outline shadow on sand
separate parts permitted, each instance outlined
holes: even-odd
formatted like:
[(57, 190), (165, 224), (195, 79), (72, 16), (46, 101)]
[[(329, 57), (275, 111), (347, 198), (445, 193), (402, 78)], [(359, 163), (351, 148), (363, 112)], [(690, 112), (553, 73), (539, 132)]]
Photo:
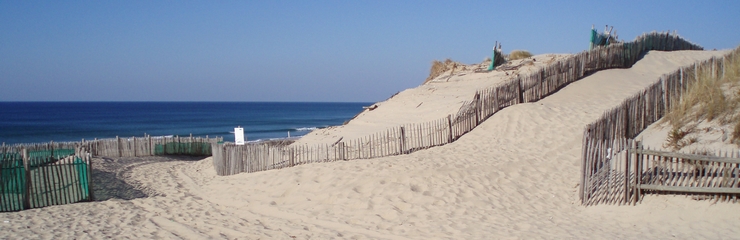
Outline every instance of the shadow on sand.
[(94, 201), (104, 201), (114, 199), (130, 200), (140, 198), (144, 198), (158, 195), (155, 193), (149, 193), (139, 186), (132, 185), (131, 183), (126, 181), (131, 172), (135, 167), (159, 162), (178, 161), (196, 161), (201, 160), (205, 157), (179, 156), (152, 156), (148, 157), (98, 158), (93, 158), (93, 167), (91, 172), (92, 190), (94, 197)]

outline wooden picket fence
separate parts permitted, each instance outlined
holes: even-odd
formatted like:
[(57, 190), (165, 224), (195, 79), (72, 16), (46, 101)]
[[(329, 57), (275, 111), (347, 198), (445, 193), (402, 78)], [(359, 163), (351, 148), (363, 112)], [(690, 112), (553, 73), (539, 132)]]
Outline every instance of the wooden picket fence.
[(141, 137), (106, 139), (96, 139), (91, 141), (69, 142), (57, 142), (7, 145), (3, 143), (0, 148), (0, 212), (13, 211), (94, 200), (90, 178), (91, 167), (90, 157), (133, 157), (163, 155), (182, 155), (211, 156), (211, 145), (224, 140), (221, 138), (191, 137), (153, 137), (149, 136)]
[(36, 152), (44, 153), (48, 155), (54, 155), (59, 152), (70, 153), (74, 153), (74, 149), (82, 147), (95, 157), (133, 157), (163, 155), (182, 155), (205, 156), (211, 156), (211, 143), (222, 142), (224, 137), (216, 137), (214, 138), (193, 136), (188, 137), (170, 136), (151, 137), (153, 136), (121, 138), (117, 136), (116, 138), (106, 139), (82, 140), (78, 142), (60, 142), (38, 143), (5, 145), (3, 142), (0, 148), (0, 153), (19, 153), (21, 149), (27, 149), (33, 153)]
[[(79, 146), (70, 153), (66, 151), (58, 151), (54, 153), (43, 149), (39, 150), (37, 145), (30, 148), (23, 148), (18, 152), (0, 152), (0, 187), (0, 212), (14, 211), (93, 200), (90, 184), (90, 154)], [(62, 147), (70, 147), (63, 144), (58, 144)]]
[(81, 144), (89, 149), (93, 156), (118, 157), (132, 157), (143, 156), (166, 155), (182, 155), (205, 156), (212, 156), (211, 143), (223, 141), (222, 137), (213, 138), (205, 137), (193, 137), (192, 135), (188, 137), (171, 136), (163, 137), (150, 137), (152, 136), (123, 138), (117, 137), (114, 139), (104, 139), (89, 141), (82, 141)]
[(715, 156), (656, 151), (642, 148), (638, 143), (638, 148), (630, 148), (628, 154), (635, 156), (634, 167), (638, 177), (633, 177), (635, 189), (626, 193), (634, 193), (634, 196), (626, 196), (635, 202), (640, 199), (642, 194), (651, 193), (661, 193), (668, 192), (684, 194), (700, 194), (703, 199), (714, 199), (720, 201), (728, 201), (737, 202), (740, 195), (740, 160), (736, 152), (726, 153), (719, 152), (712, 154)]
[[(714, 158), (666, 153), (643, 149), (633, 144), (633, 139), (651, 124), (662, 118), (673, 105), (679, 103), (682, 95), (700, 76), (717, 77), (725, 77), (727, 64), (739, 60), (740, 47), (722, 57), (716, 57), (682, 68), (663, 76), (656, 82), (634, 96), (625, 100), (621, 105), (607, 112), (598, 120), (586, 126), (583, 135), (581, 178), (579, 196), (583, 205), (592, 205), (601, 203), (612, 204), (636, 204), (644, 193), (655, 193), (663, 191), (687, 193), (705, 193), (717, 198), (717, 189), (711, 190), (705, 189), (716, 187), (737, 187), (737, 183), (707, 184), (707, 182), (717, 182), (706, 178), (737, 178), (737, 162), (731, 158)], [(722, 194), (738, 194), (737, 189), (729, 192), (722, 190)], [(704, 173), (697, 177), (691, 171)]]
[(245, 172), (254, 172), (293, 166), (308, 163), (371, 158), (405, 154), (432, 147), (447, 144), (456, 140), (473, 129), (495, 113), (511, 105), (537, 101), (557, 91), (561, 88), (596, 71), (614, 68), (629, 68), (638, 60), (641, 54), (651, 50), (669, 51), (678, 50), (702, 50), (703, 48), (672, 34), (651, 32), (640, 36), (633, 42), (616, 44), (587, 51), (556, 61), (528, 75), (522, 75), (495, 86), (477, 91), (471, 100), (464, 103), (457, 114), (425, 123), (403, 125), (357, 139), (343, 139), (331, 145), (273, 147), (259, 144), (236, 145), (232, 143), (214, 144), (213, 160), (215, 169), (219, 175), (230, 175)]

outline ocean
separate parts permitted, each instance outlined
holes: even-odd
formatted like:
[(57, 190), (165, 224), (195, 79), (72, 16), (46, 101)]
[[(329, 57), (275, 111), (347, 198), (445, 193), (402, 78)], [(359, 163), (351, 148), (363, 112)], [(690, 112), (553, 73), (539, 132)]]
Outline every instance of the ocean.
[(233, 129), (239, 126), (243, 127), (247, 141), (257, 141), (290, 137), (300, 137), (315, 129), (341, 125), (362, 111), (362, 107), (371, 103), (320, 103), (298, 102), (0, 102), (0, 141), (7, 144), (72, 141), (84, 139), (125, 137), (150, 135), (155, 136), (195, 136), (224, 137), (224, 141), (234, 141)]

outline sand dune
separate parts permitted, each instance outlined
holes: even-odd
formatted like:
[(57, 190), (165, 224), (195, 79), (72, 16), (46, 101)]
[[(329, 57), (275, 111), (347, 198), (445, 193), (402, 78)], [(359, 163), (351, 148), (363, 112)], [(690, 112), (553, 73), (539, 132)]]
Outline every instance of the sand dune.
[(391, 98), (374, 104), (377, 108), (363, 111), (347, 124), (313, 131), (295, 142), (296, 145), (306, 144), (310, 145), (321, 144), (332, 144), (341, 138), (345, 141), (366, 136), (404, 124), (421, 123), (444, 118), (450, 115), (455, 115), (466, 101), (472, 100), (477, 90), (481, 90), (501, 84), (519, 74), (527, 73), (554, 61), (569, 56), (564, 54), (543, 54), (532, 57), (535, 61), (529, 59), (515, 60), (504, 64), (498, 68), (511, 68), (516, 70), (483, 72), (475, 72), (480, 69), (487, 69), (488, 65), (478, 64), (458, 67), (454, 72), (448, 71), (427, 83), (415, 88), (407, 89), (398, 93)]
[[(487, 239), (511, 238), (642, 239), (694, 238), (729, 239), (739, 236), (740, 205), (693, 200), (680, 196), (648, 196), (638, 206), (581, 206), (576, 195), (580, 167), (581, 135), (584, 126), (595, 120), (604, 112), (658, 79), (660, 75), (702, 59), (722, 55), (723, 51), (654, 52), (649, 53), (632, 68), (601, 71), (573, 84), (538, 102), (516, 105), (503, 110), (454, 143), (406, 155), (373, 159), (303, 165), (291, 168), (223, 177), (216, 176), (210, 158), (199, 161), (159, 161), (155, 158), (133, 161), (115, 175), (151, 197), (75, 204), (1, 214), (2, 238), (172, 238), (195, 239), (215, 238), (262, 239)], [(405, 115), (400, 103), (395, 111), (389, 101), (377, 108), (392, 120), (395, 115)], [(369, 115), (357, 117), (357, 129), (364, 125), (377, 128), (384, 125)], [(455, 110), (456, 99), (447, 102), (443, 110), (430, 116)], [(402, 95), (397, 95), (413, 106), (422, 100)], [(334, 136), (340, 136), (344, 130), (337, 130)], [(347, 134), (355, 134), (348, 126)]]

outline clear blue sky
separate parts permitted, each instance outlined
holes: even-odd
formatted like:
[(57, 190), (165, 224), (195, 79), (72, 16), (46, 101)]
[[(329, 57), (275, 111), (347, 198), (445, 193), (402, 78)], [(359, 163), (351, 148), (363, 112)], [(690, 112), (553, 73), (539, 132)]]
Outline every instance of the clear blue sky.
[(589, 31), (593, 23), (601, 31), (606, 24), (615, 26), (621, 39), (631, 40), (643, 32), (674, 30), (687, 39), (710, 49), (736, 48), (740, 43), (740, 1), (394, 1), (134, 1), (0, 1), (0, 101), (352, 101), (381, 101), (402, 90), (417, 86), (426, 78), (432, 60), (449, 58), (466, 63), (478, 63), (488, 56), (494, 41), (502, 42), (504, 52), (523, 48), (535, 54), (550, 53), (577, 53), (588, 48)]

